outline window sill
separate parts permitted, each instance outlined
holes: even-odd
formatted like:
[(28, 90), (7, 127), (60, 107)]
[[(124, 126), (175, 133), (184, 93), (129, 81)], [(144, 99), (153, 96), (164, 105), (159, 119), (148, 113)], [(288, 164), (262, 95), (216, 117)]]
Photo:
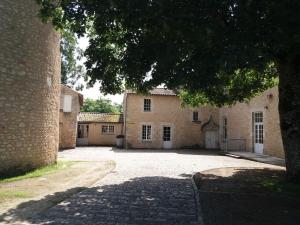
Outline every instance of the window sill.
[(153, 141), (151, 140), (142, 140), (142, 143), (151, 143)]
[(191, 122), (196, 123), (201, 123), (201, 121), (199, 120), (194, 120)]

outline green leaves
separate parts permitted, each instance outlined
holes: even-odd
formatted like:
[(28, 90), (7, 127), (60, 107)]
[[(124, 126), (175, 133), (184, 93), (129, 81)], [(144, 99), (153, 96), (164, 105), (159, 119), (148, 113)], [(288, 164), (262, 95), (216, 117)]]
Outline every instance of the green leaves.
[(82, 84), (76, 84), (77, 82), (80, 78), (84, 78), (86, 81), (86, 74), (83, 65), (77, 62), (82, 59), (83, 55), (83, 50), (78, 47), (78, 42), (75, 34), (70, 30), (66, 28), (65, 28), (61, 31), (62, 33), (61, 37), (62, 36), (60, 45), (61, 55), (61, 83), (70, 86), (74, 87), (75, 85), (76, 90), (80, 90), (84, 87), (83, 86)]
[(52, 19), (54, 24), (59, 27), (68, 26), (80, 36), (88, 32), (90, 39), (90, 45), (85, 53), (87, 72), (91, 86), (98, 80), (101, 84), (101, 91), (114, 94), (122, 92), (126, 88), (131, 88), (142, 92), (162, 84), (171, 89), (180, 89), (184, 92), (194, 96), (193, 101), (201, 103), (209, 102), (216, 105), (227, 104), (248, 99), (267, 88), (275, 84), (277, 75), (274, 65), (270, 67), (278, 58), (300, 51), (300, 1), (285, 0), (279, 1), (256, 0), (248, 1), (222, 0), (184, 0), (180, 1), (166, 0), (62, 0), (60, 6), (53, 6), (50, 0), (39, 0), (42, 7), (41, 13), (43, 17)]
[(100, 98), (96, 100), (90, 99), (89, 98), (85, 99), (83, 106), (81, 108), (81, 112), (92, 112), (109, 113), (121, 113), (122, 111), (122, 106), (118, 104), (113, 104), (109, 99), (101, 98), (100, 96)]

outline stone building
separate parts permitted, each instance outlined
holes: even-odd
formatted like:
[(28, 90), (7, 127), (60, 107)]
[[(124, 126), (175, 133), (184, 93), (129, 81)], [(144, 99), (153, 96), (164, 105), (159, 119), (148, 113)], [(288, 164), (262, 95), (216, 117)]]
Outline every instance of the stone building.
[(181, 107), (181, 100), (174, 92), (160, 88), (152, 90), (148, 96), (142, 96), (130, 91), (127, 91), (124, 96), (124, 119), (125, 125), (124, 129), (125, 135), (125, 145), (129, 148), (162, 148), (166, 149), (175, 148), (205, 148), (214, 149), (219, 148), (219, 141), (218, 137), (219, 129), (218, 125), (219, 115), (219, 110), (213, 107), (185, 108)]
[(80, 146), (86, 145), (99, 146), (112, 146), (116, 145), (116, 136), (123, 134), (123, 114), (104, 113), (100, 113), (80, 112), (78, 121), (77, 138), (77, 145)]
[(59, 103), (60, 81), (60, 51), (59, 46), (60, 38), (59, 34), (55, 32), (51, 24), (43, 24), (38, 17), (38, 7), (35, 0), (21, 0), (17, 1), (7, 0), (1, 0), (0, 3), (0, 114), (0, 174), (9, 173), (13, 173), (34, 168), (56, 162), (59, 139)]
[(131, 91), (127, 91), (124, 96), (124, 124), (125, 144), (127, 148), (157, 148), (161, 149), (178, 148), (197, 148), (216, 149), (253, 152), (259, 154), (265, 154), (283, 158), (284, 154), (280, 128), (278, 108), (278, 88), (275, 87), (268, 90), (246, 103), (238, 103), (232, 106), (217, 108), (206, 106), (197, 108), (181, 107), (181, 102), (179, 97), (172, 91), (163, 89), (153, 89), (148, 96), (141, 96)]
[(265, 154), (283, 158), (284, 156), (283, 145), (281, 135), (278, 108), (278, 87), (274, 87), (268, 90), (267, 90), (258, 96), (245, 103), (238, 103), (229, 107), (222, 107), (219, 114), (220, 134), (221, 149), (256, 152), (258, 154)]
[(66, 86), (62, 84), (61, 87), (60, 103), (59, 124), (59, 148), (62, 149), (71, 149), (76, 147), (77, 125), (78, 115), (80, 111), (80, 107), (82, 106), (83, 102), (83, 96), (79, 93)]

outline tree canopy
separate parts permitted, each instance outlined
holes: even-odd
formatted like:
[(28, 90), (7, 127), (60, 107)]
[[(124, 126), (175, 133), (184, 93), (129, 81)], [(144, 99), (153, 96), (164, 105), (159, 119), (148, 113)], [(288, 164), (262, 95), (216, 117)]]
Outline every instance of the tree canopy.
[(78, 61), (82, 59), (83, 55), (83, 50), (78, 47), (78, 43), (76, 35), (73, 31), (67, 28), (63, 28), (65, 29), (62, 29), (60, 48), (61, 52), (61, 83), (72, 87), (75, 87), (76, 90), (80, 90), (82, 89), (84, 85), (82, 84), (76, 84), (77, 81), (81, 78), (86, 78), (85, 75), (85, 71), (83, 65), (79, 64)]
[[(90, 45), (85, 53), (87, 60), (86, 65), (90, 83), (100, 80), (102, 91), (106, 93), (121, 93), (124, 80), (126, 86), (141, 91), (148, 90), (158, 85), (162, 84), (171, 89), (183, 89), (195, 94), (201, 93), (207, 99), (218, 104), (243, 100), (250, 97), (274, 84), (274, 79), (277, 75), (274, 63), (277, 58), (287, 54), (296, 53), (299, 48), (299, 8), (299, 1), (286, 0), (280, 1), (252, 0), (213, 0), (209, 1), (203, 0), (180, 1), (166, 0), (100, 0), (62, 0), (59, 7), (49, 7), (51, 1), (45, 0), (40, 0), (44, 7), (44, 16), (54, 18), (54, 23), (59, 27), (66, 23), (71, 24), (72, 29), (80, 36), (90, 30)], [(152, 77), (147, 80), (150, 71)]]
[(84, 103), (80, 110), (83, 112), (92, 112), (109, 113), (121, 113), (122, 111), (122, 105), (117, 104), (113, 103), (108, 99), (102, 98), (100, 97), (99, 99), (95, 100), (88, 98), (84, 100)]

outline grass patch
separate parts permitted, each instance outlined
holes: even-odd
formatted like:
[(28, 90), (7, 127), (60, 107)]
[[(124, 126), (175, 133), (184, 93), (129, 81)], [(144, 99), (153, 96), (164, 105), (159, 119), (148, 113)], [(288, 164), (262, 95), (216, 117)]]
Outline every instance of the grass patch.
[(76, 162), (72, 161), (58, 161), (57, 163), (50, 165), (37, 169), (30, 171), (24, 174), (7, 178), (0, 178), (0, 183), (17, 181), (20, 180), (31, 178), (39, 177), (68, 168)]
[(28, 198), (32, 196), (28, 193), (23, 191), (0, 191), (0, 199), (5, 199), (20, 198)]
[(297, 197), (300, 197), (300, 184), (297, 184), (291, 183), (281, 179), (266, 179), (260, 182), (261, 186), (271, 191), (281, 193), (286, 194)]

